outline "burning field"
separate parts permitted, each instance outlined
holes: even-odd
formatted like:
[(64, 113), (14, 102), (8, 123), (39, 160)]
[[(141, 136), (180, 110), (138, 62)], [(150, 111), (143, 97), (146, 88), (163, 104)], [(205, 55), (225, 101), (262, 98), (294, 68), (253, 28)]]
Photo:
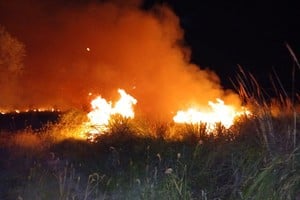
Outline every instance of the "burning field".
[[(27, 6), (23, 3), (1, 3), (3, 8), (1, 13), (2, 23), (5, 23), (8, 29), (15, 33), (13, 37), (1, 26), (1, 36), (3, 47), (1, 51), (2, 67), (5, 73), (1, 73), (2, 98), (0, 100), (0, 108), (2, 113), (13, 112), (25, 112), (37, 110), (60, 111), (64, 112), (71, 109), (78, 109), (88, 113), (88, 120), (83, 124), (92, 127), (97, 130), (86, 130), (90, 133), (103, 132), (107, 127), (111, 116), (116, 115), (127, 118), (138, 117), (152, 121), (171, 122), (182, 124), (190, 124), (205, 123), (210, 131), (213, 131), (215, 124), (220, 123), (228, 128), (232, 125), (237, 116), (250, 113), (246, 108), (242, 107), (238, 94), (231, 90), (223, 89), (217, 75), (211, 70), (202, 68), (190, 63), (190, 53), (188, 47), (184, 45), (183, 32), (179, 24), (179, 20), (168, 6), (157, 6), (149, 10), (140, 9), (139, 5), (136, 1), (126, 5), (117, 2), (93, 3), (82, 6), (73, 5), (67, 9), (63, 7), (57, 8), (55, 4), (38, 3), (33, 0), (34, 6)], [(10, 18), (10, 13), (20, 7), (23, 17)], [(117, 100), (116, 90), (122, 96)], [(25, 23), (25, 19), (31, 23)], [(52, 14), (47, 13), (51, 10)]]
[[(299, 197), (299, 112), (296, 105), (300, 98), (294, 93), (291, 97), (280, 94), (273, 100), (267, 99), (255, 78), (241, 69), (236, 79), (235, 90), (223, 88), (216, 73), (190, 62), (190, 49), (186, 46), (178, 18), (168, 6), (162, 5), (147, 9), (142, 9), (139, 1), (131, 1), (127, 4), (117, 1), (107, 1), (100, 3), (57, 5), (59, 1), (43, 1), (31, 0), (25, 1), (18, 0), (9, 2), (0, 2), (0, 86), (1, 90), (0, 107), (0, 199), (199, 199), (294, 199)], [(11, 13), (21, 13), (12, 18)], [(294, 62), (298, 64), (294, 54)]]

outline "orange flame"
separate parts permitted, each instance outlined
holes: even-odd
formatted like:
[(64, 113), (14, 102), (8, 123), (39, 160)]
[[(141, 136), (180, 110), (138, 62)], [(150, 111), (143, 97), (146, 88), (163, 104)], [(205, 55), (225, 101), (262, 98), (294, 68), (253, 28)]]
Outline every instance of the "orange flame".
[(133, 97), (125, 92), (126, 91), (122, 89), (118, 89), (118, 93), (119, 93), (121, 97), (120, 98), (113, 106), (111, 101), (108, 101), (100, 96), (96, 97), (93, 101), (92, 99), (91, 105), (93, 110), (87, 114), (89, 121), (87, 124), (89, 127), (93, 127), (96, 129), (92, 130), (87, 131), (91, 134), (98, 134), (106, 130), (107, 130), (107, 126), (112, 116), (118, 114), (126, 118), (134, 118), (135, 113), (134, 113), (133, 109), (133, 105), (137, 104), (137, 100)]
[(174, 122), (177, 123), (186, 123), (191, 124), (206, 123), (207, 125), (208, 131), (210, 131), (214, 130), (216, 123), (220, 123), (226, 128), (228, 128), (232, 126), (235, 118), (240, 116), (244, 114), (249, 115), (250, 113), (249, 111), (244, 108), (240, 109), (243, 111), (238, 111), (234, 106), (226, 105), (225, 105), (223, 100), (216, 98), (217, 103), (210, 101), (208, 103), (209, 107), (210, 105), (211, 111), (208, 111), (204, 112), (194, 108), (190, 108), (186, 111), (180, 110), (177, 113), (173, 118)]

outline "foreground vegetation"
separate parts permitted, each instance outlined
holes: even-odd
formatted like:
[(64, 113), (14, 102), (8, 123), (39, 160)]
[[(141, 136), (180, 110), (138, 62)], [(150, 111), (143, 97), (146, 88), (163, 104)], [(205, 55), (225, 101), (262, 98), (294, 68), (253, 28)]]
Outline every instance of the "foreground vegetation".
[(0, 198), (5, 199), (156, 199), (287, 199), (298, 199), (300, 194), (300, 160), (299, 137), (299, 112), (295, 117), (293, 108), (282, 104), (279, 112), (266, 105), (261, 106), (258, 112), (249, 117), (240, 118), (231, 129), (225, 129), (219, 124), (214, 133), (208, 134), (204, 124), (196, 125), (186, 125), (147, 123), (143, 121), (114, 118), (107, 133), (101, 135), (92, 142), (85, 140), (80, 140), (75, 137), (79, 128), (78, 122), (84, 117), (81, 113), (73, 111), (66, 114), (62, 117), (60, 123), (49, 125), (40, 131), (34, 131), (30, 129), (13, 134), (1, 133), (1, 149)]

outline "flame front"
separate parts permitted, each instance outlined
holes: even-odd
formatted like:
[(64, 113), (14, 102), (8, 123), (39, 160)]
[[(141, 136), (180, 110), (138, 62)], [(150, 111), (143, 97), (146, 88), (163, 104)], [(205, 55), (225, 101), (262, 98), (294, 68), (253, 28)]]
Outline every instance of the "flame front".
[(138, 102), (135, 98), (128, 94), (122, 89), (118, 89), (118, 93), (120, 94), (120, 99), (113, 105), (111, 101), (108, 101), (100, 96), (96, 97), (93, 101), (92, 99), (91, 105), (93, 110), (87, 114), (89, 121), (87, 124), (90, 127), (94, 127), (94, 129), (87, 131), (91, 134), (98, 134), (106, 130), (107, 130), (107, 126), (112, 116), (117, 114), (123, 117), (128, 118), (134, 118), (134, 113), (133, 106)]
[(189, 109), (185, 111), (181, 110), (177, 112), (177, 113), (173, 118), (174, 122), (179, 123), (197, 124), (198, 123), (206, 123), (207, 125), (208, 130), (211, 131), (215, 128), (216, 123), (220, 123), (226, 128), (228, 128), (233, 125), (234, 121), (235, 118), (243, 114), (247, 115), (251, 113), (243, 108), (241, 110), (243, 111), (237, 111), (237, 110), (234, 106), (226, 105), (223, 103), (225, 102), (220, 99), (216, 99), (217, 103), (210, 101), (209, 100), (208, 104), (212, 111), (208, 111), (204, 112), (194, 108), (189, 108)]

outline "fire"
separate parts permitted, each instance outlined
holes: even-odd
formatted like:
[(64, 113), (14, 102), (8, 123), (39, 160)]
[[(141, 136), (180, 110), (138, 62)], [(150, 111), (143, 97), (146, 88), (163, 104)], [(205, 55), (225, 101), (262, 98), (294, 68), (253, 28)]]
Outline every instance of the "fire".
[(228, 128), (232, 126), (235, 118), (240, 116), (244, 114), (249, 115), (250, 113), (249, 111), (244, 108), (240, 109), (243, 111), (239, 111), (233, 106), (229, 105), (225, 105), (223, 100), (217, 98), (215, 102), (209, 101), (208, 104), (210, 108), (210, 111), (201, 111), (195, 108), (190, 108), (186, 111), (180, 110), (177, 113), (173, 118), (174, 122), (179, 123), (186, 123), (191, 124), (206, 123), (207, 125), (208, 130), (211, 131), (215, 128), (216, 123), (220, 123), (226, 128)]
[(114, 104), (110, 101), (108, 101), (100, 96), (96, 97), (95, 99), (91, 101), (92, 111), (87, 114), (89, 121), (87, 124), (90, 127), (95, 127), (93, 128), (95, 129), (87, 131), (91, 134), (98, 134), (106, 130), (107, 130), (107, 126), (112, 116), (117, 114), (123, 117), (128, 118), (134, 118), (135, 114), (133, 110), (133, 105), (137, 104), (137, 100), (133, 97), (125, 92), (126, 91), (122, 89), (118, 89), (118, 93), (120, 94), (120, 99), (116, 102)]

